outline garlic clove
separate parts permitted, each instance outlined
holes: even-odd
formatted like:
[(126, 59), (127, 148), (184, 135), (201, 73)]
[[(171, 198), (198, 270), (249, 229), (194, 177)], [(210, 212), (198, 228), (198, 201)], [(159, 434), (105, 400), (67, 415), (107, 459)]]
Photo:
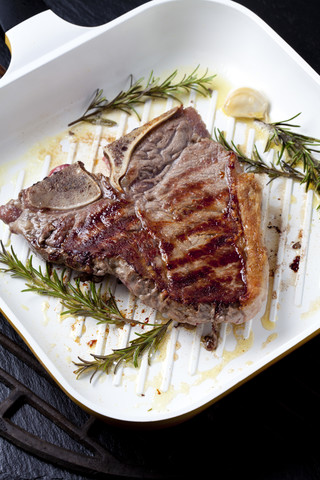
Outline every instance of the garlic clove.
[(231, 91), (227, 97), (223, 107), (224, 112), (228, 115), (234, 117), (250, 118), (265, 119), (269, 108), (269, 103), (265, 97), (258, 91), (254, 89), (246, 87), (242, 87)]

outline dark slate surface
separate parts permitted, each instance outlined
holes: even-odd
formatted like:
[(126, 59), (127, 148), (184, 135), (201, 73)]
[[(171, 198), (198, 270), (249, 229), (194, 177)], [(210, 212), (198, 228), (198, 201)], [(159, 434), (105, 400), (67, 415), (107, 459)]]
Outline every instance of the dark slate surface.
[[(147, 472), (161, 467), (161, 471), (174, 472), (176, 477), (207, 478), (281, 480), (315, 480), (320, 478), (319, 436), (319, 398), (320, 394), (319, 369), (320, 338), (316, 337), (196, 417), (178, 426), (163, 430), (143, 432), (123, 429), (96, 421), (91, 434), (125, 465), (130, 467), (128, 477), (133, 476), (136, 465), (146, 472), (141, 478), (148, 477)], [(320, 47), (318, 2), (306, 2), (302, 0), (280, 0), (274, 3), (267, 0), (243, 0), (238, 2), (253, 10), (282, 36), (316, 71), (320, 74)], [(65, 470), (25, 452), (15, 445), (0, 437), (0, 480), (44, 479), (49, 480), (82, 480), (95, 477), (81, 474), (72, 469)], [(40, 374), (35, 372), (23, 362), (0, 346), (0, 367), (12, 374), (40, 397), (52, 405), (77, 425), (82, 425), (89, 416), (78, 407), (57, 387)], [(102, 24), (143, 3), (138, 0), (123, 0), (115, 2), (107, 0), (46, 0), (46, 4), (66, 20), (83, 25), (95, 25)], [(87, 453), (69, 437), (30, 407), (25, 406), (14, 414), (13, 419), (17, 424), (40, 437), (83, 454)], [(28, 351), (18, 336), (5, 320), (0, 317), (0, 330)], [(0, 64), (7, 66), (10, 60), (10, 56), (4, 44), (0, 41)], [(0, 384), (0, 402), (8, 395), (8, 388)], [(112, 479), (114, 475), (103, 475), (104, 479)], [(111, 471), (112, 474), (122, 473), (120, 469)]]

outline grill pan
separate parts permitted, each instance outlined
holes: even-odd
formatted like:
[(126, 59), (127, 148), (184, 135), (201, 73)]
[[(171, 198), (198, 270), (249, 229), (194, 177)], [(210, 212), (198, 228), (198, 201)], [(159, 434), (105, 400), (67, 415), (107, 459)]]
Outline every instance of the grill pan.
[[(7, 36), (13, 54), (9, 70), (0, 82), (0, 101), (5, 122), (1, 130), (1, 204), (18, 194), (20, 189), (44, 177), (56, 160), (49, 150), (35, 159), (25, 153), (47, 137), (65, 131), (66, 125), (83, 111), (92, 92), (100, 85), (110, 97), (124, 87), (131, 72), (137, 78), (148, 75), (152, 69), (158, 73), (194, 67), (194, 60), (225, 80), (230, 87), (251, 86), (262, 91), (271, 101), (270, 117), (275, 120), (287, 118), (302, 110), (301, 129), (316, 137), (320, 123), (315, 114), (319, 97), (319, 77), (279, 36), (247, 9), (228, 1), (171, 0), (150, 2), (106, 25), (89, 29), (68, 24), (49, 11), (45, 11), (9, 30)], [(93, 321), (70, 318), (60, 321), (56, 303), (21, 291), (24, 283), (1, 274), (1, 310), (62, 389), (81, 406), (101, 418), (144, 424), (168, 423), (184, 420), (209, 405), (315, 334), (319, 332), (319, 276), (313, 262), (319, 238), (319, 222), (313, 194), (289, 181), (277, 181), (265, 186), (263, 200), (264, 222), (273, 275), (270, 279), (269, 300), (265, 315), (243, 327), (222, 329), (218, 349), (214, 354), (205, 350), (201, 343), (202, 328), (192, 330), (179, 326), (173, 328), (164, 346), (149, 368), (145, 358), (138, 370), (127, 366), (115, 375), (99, 376), (91, 385), (87, 378), (75, 379), (73, 361), (78, 355), (88, 358), (91, 353), (104, 353), (124, 345), (134, 336), (134, 327), (107, 330)], [(246, 143), (247, 150), (252, 149), (255, 131), (246, 131), (246, 125), (224, 116), (220, 109), (223, 92), (218, 88), (208, 100), (192, 96), (185, 98), (185, 103), (195, 105), (212, 133), (217, 126), (225, 131), (228, 139)], [(89, 142), (73, 142), (62, 136), (63, 152), (67, 161), (83, 160), (92, 169), (100, 155), (105, 135), (101, 128), (96, 128)], [(156, 314), (134, 300), (124, 288), (110, 279), (110, 284), (123, 307), (134, 312), (134, 317), (156, 319)], [(0, 235), (7, 247), (11, 242), (19, 257), (26, 259), (30, 252), (22, 239), (12, 236), (1, 225)], [(137, 126), (137, 119), (121, 116), (114, 135), (119, 136)], [(150, 118), (155, 107), (148, 102), (142, 112), (142, 122)], [(298, 272), (293, 272), (289, 266), (299, 253), (300, 263)], [(299, 251), (292, 248), (298, 241), (300, 245)], [(275, 76), (279, 66), (284, 74)], [(87, 345), (95, 339), (94, 349)]]

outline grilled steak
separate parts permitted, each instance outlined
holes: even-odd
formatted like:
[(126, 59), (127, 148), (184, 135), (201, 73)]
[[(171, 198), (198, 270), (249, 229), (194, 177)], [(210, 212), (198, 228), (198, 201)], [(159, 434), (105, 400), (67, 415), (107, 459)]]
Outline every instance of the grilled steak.
[(260, 228), (261, 187), (253, 174), (243, 173), (234, 154), (225, 150), (219, 143), (212, 141), (198, 113), (192, 108), (179, 108), (117, 140), (106, 149), (105, 156), (111, 167), (110, 178), (87, 172), (81, 162), (70, 165), (21, 192), (17, 199), (0, 208), (0, 218), (9, 225), (11, 232), (24, 235), (34, 251), (39, 252), (44, 259), (96, 276), (115, 275), (144, 303), (180, 322), (195, 324), (210, 322), (215, 326), (222, 321), (237, 323), (250, 319), (258, 313), (265, 299), (268, 274), (268, 263)]

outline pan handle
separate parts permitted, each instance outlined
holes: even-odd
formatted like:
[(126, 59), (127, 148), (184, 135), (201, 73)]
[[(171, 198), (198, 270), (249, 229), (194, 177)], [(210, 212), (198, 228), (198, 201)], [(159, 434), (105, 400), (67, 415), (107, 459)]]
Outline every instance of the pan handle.
[(3, 32), (6, 32), (15, 26), (31, 17), (48, 9), (48, 8), (42, 0), (32, 0), (30, 3), (30, 0), (0, 0), (0, 24), (2, 28)]
[[(2, 25), (5, 31), (5, 41), (11, 53), (11, 58), (9, 66), (5, 74), (0, 80), (0, 86), (2, 86), (20, 75), (24, 74), (49, 60), (61, 47), (82, 37), (86, 40), (95, 30), (101, 27), (86, 27), (75, 25), (64, 20), (47, 8), (42, 0), (0, 0), (0, 25)], [(15, 10), (23, 4), (33, 4), (31, 9), (24, 7), (18, 14)], [(14, 3), (15, 9), (10, 8)]]

